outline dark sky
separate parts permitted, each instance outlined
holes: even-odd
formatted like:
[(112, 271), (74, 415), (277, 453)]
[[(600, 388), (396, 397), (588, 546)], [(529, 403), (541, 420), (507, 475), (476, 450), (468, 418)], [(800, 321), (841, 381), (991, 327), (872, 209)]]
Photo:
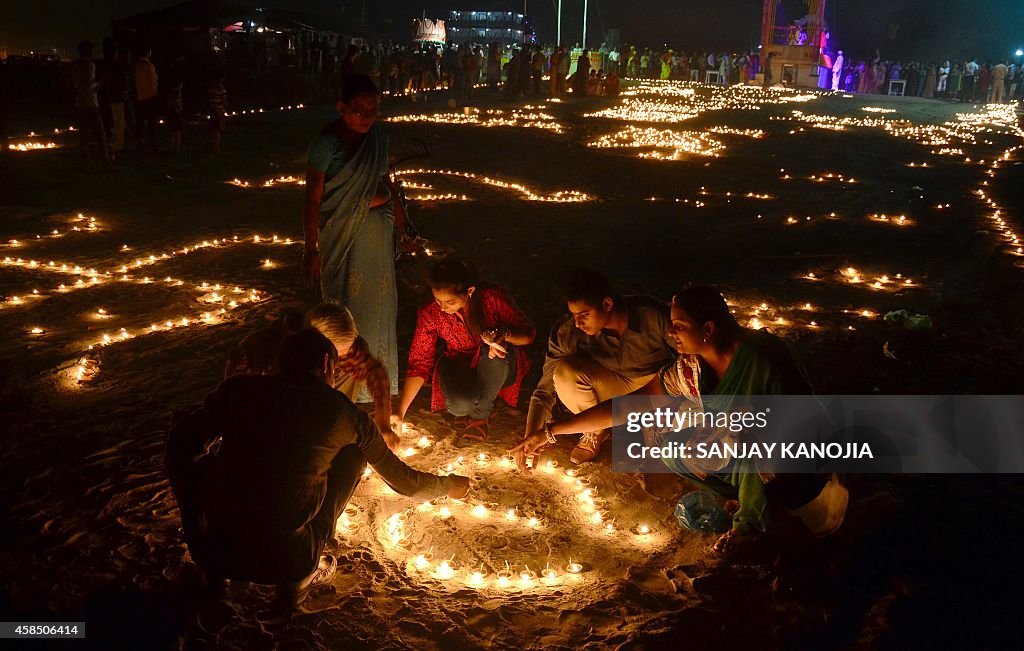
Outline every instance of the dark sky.
[[(827, 13), (835, 44), (856, 56), (870, 54), (877, 46), (885, 57), (1006, 57), (1019, 47), (1024, 47), (1024, 0), (830, 0)], [(656, 45), (667, 43), (678, 48), (721, 48), (744, 49), (757, 44), (762, 0), (590, 0), (588, 18), (588, 45), (600, 44), (604, 28), (621, 28), (624, 41)], [(97, 41), (108, 32), (109, 19), (174, 4), (172, 0), (0, 0), (0, 48), (71, 48), (83, 37)], [(326, 15), (339, 14), (343, 6), (350, 16), (359, 16), (364, 5), (368, 24), (405, 36), (410, 20), (426, 12), (428, 17), (445, 17), (450, 9), (494, 9), (522, 11), (522, 3), (497, 0), (385, 0), (293, 0), (267, 0), (269, 4)], [(533, 17), (541, 40), (555, 40), (555, 0), (527, 0), (527, 10)], [(563, 0), (563, 41), (572, 43), (580, 40), (583, 0)], [(803, 14), (801, 0), (782, 0), (783, 7), (793, 18)], [(894, 29), (897, 39), (889, 38)]]

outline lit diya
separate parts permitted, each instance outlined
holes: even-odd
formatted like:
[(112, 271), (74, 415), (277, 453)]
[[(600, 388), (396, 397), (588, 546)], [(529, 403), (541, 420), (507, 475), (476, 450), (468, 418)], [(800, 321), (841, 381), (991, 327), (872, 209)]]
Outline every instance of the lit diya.
[(356, 529), (358, 525), (352, 521), (347, 513), (343, 513), (336, 523), (336, 531), (340, 533), (343, 532), (348, 532)]
[(519, 573), (519, 577), (521, 584), (525, 587), (532, 586), (534, 582), (537, 578), (537, 573), (532, 570), (527, 566), (524, 566), (524, 569)]
[(550, 563), (548, 563), (545, 568), (545, 569), (541, 571), (541, 576), (544, 580), (549, 582), (554, 580), (558, 578), (558, 571), (550, 566)]
[(415, 568), (420, 571), (426, 570), (430, 564), (431, 555), (428, 551), (427, 553), (421, 553), (415, 556), (411, 561)]
[(480, 570), (474, 570), (467, 578), (467, 584), (474, 587), (482, 587), (485, 583), (486, 573)]
[(441, 561), (438, 566), (435, 573), (437, 578), (443, 580), (448, 580), (452, 578), (456, 575), (456, 571), (451, 561), (446, 559)]
[(510, 585), (514, 574), (509, 565), (508, 561), (505, 561), (505, 569), (501, 570), (496, 573), (497, 581), (497, 585), (500, 587), (506, 587)]
[(582, 564), (575, 562), (570, 558), (568, 563), (565, 569), (567, 573), (574, 574), (580, 574), (583, 570)]

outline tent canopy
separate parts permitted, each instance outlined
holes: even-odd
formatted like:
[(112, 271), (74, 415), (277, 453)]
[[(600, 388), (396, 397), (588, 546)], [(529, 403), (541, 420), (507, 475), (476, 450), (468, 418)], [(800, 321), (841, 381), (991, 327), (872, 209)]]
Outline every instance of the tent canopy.
[(149, 29), (168, 30), (218, 28), (240, 21), (250, 19), (257, 13), (254, 5), (228, 0), (188, 0), (185, 2), (149, 12), (141, 13), (114, 21), (115, 29), (126, 29), (130, 30)]
[(258, 24), (274, 29), (308, 29), (341, 32), (340, 26), (327, 18), (271, 7), (258, 7), (254, 4), (235, 0), (188, 0), (181, 3), (150, 12), (141, 13), (113, 21), (116, 30), (150, 30), (169, 31), (207, 29), (212, 28), (221, 29), (239, 22), (254, 21)]

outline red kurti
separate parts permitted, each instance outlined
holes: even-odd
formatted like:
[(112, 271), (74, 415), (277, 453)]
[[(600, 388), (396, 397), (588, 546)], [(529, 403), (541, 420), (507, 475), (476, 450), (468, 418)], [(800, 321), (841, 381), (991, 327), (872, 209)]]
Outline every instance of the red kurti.
[[(481, 338), (471, 334), (460, 315), (444, 313), (435, 301), (430, 301), (418, 309), (417, 323), (410, 349), (407, 377), (419, 377), (432, 380), (431, 409), (435, 412), (445, 409), (445, 400), (437, 373), (436, 356), (436, 344), (439, 338), (446, 344), (442, 356), (449, 358), (466, 358), (474, 369), (477, 364), (483, 342)], [(507, 327), (515, 329), (528, 328), (532, 339), (535, 333), (532, 324), (516, 303), (513, 297), (503, 288), (496, 287), (479, 290), (471, 300), (482, 300), (483, 324), (481, 330), (499, 329)], [(517, 404), (521, 383), (529, 368), (529, 363), (523, 346), (509, 346), (516, 359), (516, 376), (514, 382), (501, 390), (498, 395), (511, 407)]]

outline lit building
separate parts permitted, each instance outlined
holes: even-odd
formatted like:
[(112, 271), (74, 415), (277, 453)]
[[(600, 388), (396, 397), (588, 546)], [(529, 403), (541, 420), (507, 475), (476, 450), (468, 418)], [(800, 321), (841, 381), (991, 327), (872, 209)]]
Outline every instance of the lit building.
[(528, 40), (532, 42), (534, 35), (527, 16), (521, 13), (493, 11), (451, 11), (446, 26), (448, 42), (457, 44), (466, 42), (485, 43), (499, 43), (504, 45), (519, 44)]

